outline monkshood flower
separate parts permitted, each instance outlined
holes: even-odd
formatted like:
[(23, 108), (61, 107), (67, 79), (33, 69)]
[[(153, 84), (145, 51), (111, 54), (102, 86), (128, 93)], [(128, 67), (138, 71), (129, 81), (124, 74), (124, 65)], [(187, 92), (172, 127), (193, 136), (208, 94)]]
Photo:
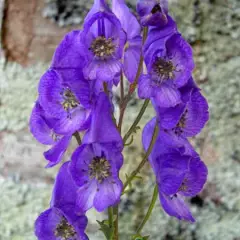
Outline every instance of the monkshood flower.
[(180, 103), (181, 103), (181, 95), (178, 89), (186, 84), (191, 75), (194, 68), (194, 64), (193, 59), (192, 50), (189, 44), (182, 38), (180, 34), (174, 34), (165, 42), (163, 38), (163, 44), (158, 45), (158, 47), (153, 44), (149, 48), (155, 48), (151, 60), (146, 62), (147, 66), (148, 74), (142, 75), (139, 81), (138, 94), (140, 98), (153, 98), (158, 106), (163, 107), (173, 107)]
[(122, 53), (126, 38), (124, 31), (122, 29), (121, 24), (115, 15), (107, 8), (102, 3), (100, 0), (99, 4), (100, 8), (99, 11), (89, 16), (87, 20), (84, 24), (84, 28), (81, 34), (81, 40), (84, 45), (83, 51), (87, 60), (87, 63), (83, 70), (85, 78), (91, 80), (104, 81), (108, 82), (113, 80), (117, 75), (119, 75), (122, 67), (121, 62)]
[[(150, 163), (156, 176), (156, 180), (158, 184), (160, 200), (164, 209), (169, 215), (177, 217), (179, 219), (183, 219), (189, 221), (194, 221), (189, 209), (183, 200), (183, 196), (194, 196), (199, 192), (200, 192), (207, 178), (207, 169), (204, 163), (200, 159), (198, 155), (190, 144), (186, 138), (179, 138), (165, 130), (160, 131), (149, 158)], [(156, 122), (156, 117), (149, 121), (144, 128), (142, 138), (143, 146), (146, 152), (147, 151), (153, 134), (154, 126)]]
[(171, 130), (176, 136), (181, 137), (190, 137), (194, 136), (199, 133), (205, 125), (209, 118), (208, 105), (207, 101), (202, 95), (199, 90), (193, 89), (190, 94), (189, 99), (186, 103), (183, 102), (177, 106), (170, 108), (164, 109), (158, 108), (160, 117), (161, 115), (161, 127), (167, 130)]
[(194, 149), (190, 143), (189, 142), (187, 138), (183, 138), (176, 135), (170, 130), (170, 131), (163, 129), (160, 123), (157, 119), (157, 117), (155, 117), (149, 121), (145, 126), (142, 133), (142, 141), (144, 149), (147, 150), (148, 147), (151, 141), (156, 121), (158, 121), (160, 131), (159, 132), (154, 146), (150, 156), (149, 159), (152, 165), (155, 163), (150, 160), (156, 158), (155, 154), (159, 155), (160, 153), (163, 154), (169, 153), (173, 149), (178, 149), (178, 150), (181, 154), (190, 155), (195, 155), (196, 153)]
[(121, 23), (122, 27), (126, 34), (127, 38), (127, 40), (124, 48), (123, 65), (123, 70), (125, 75), (129, 82), (133, 82), (135, 77), (137, 73), (140, 57), (142, 50), (142, 45), (141, 28), (136, 18), (131, 12), (124, 0), (113, 0), (112, 3), (112, 8), (113, 12), (117, 17)]
[(79, 147), (73, 154), (71, 159), (71, 163), (70, 167), (73, 178), (78, 186), (78, 194), (76, 206), (76, 211), (79, 213), (83, 213), (89, 209), (93, 207), (100, 212), (104, 210), (109, 207), (119, 203), (123, 185), (119, 177), (119, 171), (123, 163), (123, 158), (121, 153), (103, 144), (98, 144), (84, 144)]
[(184, 197), (191, 197), (197, 195), (202, 189), (207, 179), (207, 175), (208, 173), (207, 168), (200, 158), (196, 156), (182, 156), (179, 152), (175, 151), (173, 153), (169, 153), (164, 155), (160, 155), (158, 158), (153, 160), (157, 162), (158, 169), (155, 169), (155, 171), (159, 171), (159, 175), (157, 179), (158, 186), (159, 190), (159, 195), (162, 206), (166, 213), (179, 219), (180, 220), (184, 220), (194, 222), (195, 220), (192, 215), (189, 208), (184, 201)]
[(67, 136), (56, 134), (53, 129), (56, 119), (51, 118), (46, 116), (45, 112), (43, 110), (38, 101), (37, 101), (32, 111), (29, 124), (30, 126), (30, 130), (34, 137), (41, 143), (45, 145), (51, 145), (52, 147), (48, 151), (44, 152), (44, 156), (49, 162), (46, 167), (50, 167), (54, 166), (61, 161), (65, 152), (66, 151), (71, 139), (71, 135), (65, 135)]
[(49, 209), (40, 214), (35, 223), (35, 234), (39, 240), (88, 240), (87, 236), (84, 232), (87, 225), (87, 219), (85, 215), (76, 215), (74, 212), (76, 198), (77, 188), (69, 172), (69, 162), (65, 162), (60, 169), (56, 179), (55, 184), (52, 195), (52, 198)]
[(88, 126), (90, 121), (91, 105), (91, 93), (88, 81), (84, 80), (81, 72), (74, 69), (68, 73), (68, 80), (63, 81), (61, 74), (59, 74), (57, 70), (49, 69), (42, 77), (40, 81), (38, 90), (39, 94), (39, 101), (43, 109), (48, 115), (56, 120), (53, 129), (56, 134), (68, 135), (72, 134), (76, 131), (85, 130)]
[(123, 148), (123, 144), (122, 139), (112, 119), (112, 107), (108, 98), (105, 93), (101, 93), (98, 98), (92, 113), (91, 122), (91, 126), (83, 138), (83, 145), (78, 148), (73, 154), (71, 164), (71, 171), (73, 178), (79, 187), (78, 191), (77, 206), (77, 211), (81, 213), (93, 207), (99, 211), (103, 211), (108, 207), (114, 205), (119, 202), (122, 189), (122, 183), (118, 175), (123, 162), (123, 158), (121, 152)]
[(141, 19), (141, 24), (144, 26), (163, 26), (167, 24), (168, 22), (167, 14), (168, 12), (168, 0), (138, 0), (137, 7), (137, 11)]

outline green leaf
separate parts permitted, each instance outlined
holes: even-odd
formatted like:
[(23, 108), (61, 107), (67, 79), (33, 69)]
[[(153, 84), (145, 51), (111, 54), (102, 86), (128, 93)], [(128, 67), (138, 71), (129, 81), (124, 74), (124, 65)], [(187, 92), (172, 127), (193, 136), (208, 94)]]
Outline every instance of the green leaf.
[(133, 236), (132, 239), (133, 240), (148, 240), (150, 236), (142, 236), (138, 234), (137, 234)]
[(114, 228), (110, 228), (109, 225), (109, 224), (108, 220), (98, 221), (97, 219), (97, 223), (101, 226), (100, 227), (99, 231), (100, 229), (104, 234), (107, 240), (111, 240), (113, 236), (114, 230)]

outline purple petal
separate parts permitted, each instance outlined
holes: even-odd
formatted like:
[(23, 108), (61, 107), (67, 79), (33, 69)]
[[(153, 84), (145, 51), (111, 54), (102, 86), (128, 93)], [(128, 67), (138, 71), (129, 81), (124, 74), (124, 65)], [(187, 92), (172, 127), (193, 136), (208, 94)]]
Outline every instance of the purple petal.
[(168, 1), (166, 0), (161, 0), (160, 2), (155, 0), (139, 0), (137, 4), (137, 11), (141, 18), (141, 24), (144, 26), (163, 26), (167, 24), (168, 3)]
[(94, 5), (93, 3), (92, 7), (88, 13), (85, 17), (84, 23), (85, 21), (85, 23), (88, 22), (91, 17), (96, 13), (100, 11), (110, 11), (110, 10), (108, 6), (105, 1), (106, 0), (94, 0)]
[(40, 143), (48, 145), (54, 144), (54, 141), (52, 137), (52, 130), (48, 124), (46, 120), (43, 116), (43, 111), (39, 103), (37, 101), (32, 111), (29, 123), (30, 127), (30, 130), (33, 135)]
[(96, 78), (97, 79), (108, 82), (114, 79), (115, 76), (120, 73), (122, 66), (121, 61), (112, 59), (108, 61), (100, 61), (97, 63), (98, 62), (94, 63), (99, 65), (98, 66)]
[(127, 38), (130, 39), (132, 39), (140, 35), (141, 31), (141, 28), (136, 18), (131, 12), (129, 8), (127, 6), (124, 0), (113, 0), (112, 3), (112, 8), (113, 12), (117, 17), (121, 23), (122, 27), (127, 34)]
[(61, 80), (60, 75), (54, 70), (49, 69), (42, 77), (41, 77), (38, 89), (39, 95), (39, 101), (45, 112), (47, 112), (50, 116), (58, 118), (60, 118), (65, 115), (66, 115), (66, 113), (62, 107), (61, 102), (62, 102), (61, 91), (62, 91)]
[(183, 199), (179, 196), (175, 197), (176, 196), (171, 197), (166, 195), (161, 192), (160, 191), (159, 195), (162, 206), (164, 210), (168, 215), (178, 218), (179, 220), (183, 220), (193, 222), (195, 222), (195, 220), (192, 215), (189, 208), (185, 203)]
[(117, 178), (108, 178), (100, 184), (98, 184), (98, 190), (94, 199), (94, 207), (95, 207), (97, 211), (101, 212), (108, 208), (109, 207), (114, 205), (120, 202), (120, 198), (122, 190), (123, 185), (121, 181)]
[(78, 189), (77, 194), (76, 211), (76, 212), (82, 214), (80, 213), (85, 213), (88, 209), (92, 208), (95, 196), (97, 192), (97, 184), (95, 180), (92, 180), (90, 183), (83, 186)]
[(183, 129), (182, 127), (183, 132), (181, 136), (188, 137), (194, 136), (200, 132), (207, 122), (209, 118), (208, 105), (206, 99), (201, 95), (200, 91), (196, 90), (192, 92), (192, 93), (190, 101), (188, 102), (186, 107), (187, 111), (185, 125)]
[(165, 108), (172, 107), (176, 106), (177, 104), (181, 103), (181, 96), (178, 90), (172, 87), (165, 85), (167, 84), (162, 84), (160, 88), (159, 86), (156, 90), (155, 88), (155, 96), (153, 97), (157, 106)]
[(108, 98), (105, 94), (106, 93), (101, 93), (97, 101), (93, 112), (92, 113), (92, 121), (91, 126), (89, 130), (85, 135), (83, 141), (83, 142), (87, 144), (94, 143), (98, 143), (102, 144), (109, 143), (114, 144), (116, 149), (122, 150), (123, 144), (122, 139), (114, 123), (113, 124), (112, 113), (112, 107)]
[(89, 180), (88, 168), (90, 163), (95, 156), (94, 152), (91, 145), (87, 145), (83, 144), (81, 146), (76, 149), (71, 158), (70, 170), (73, 178), (76, 183), (78, 186), (82, 186), (86, 184)]
[(191, 76), (194, 66), (193, 55), (191, 46), (182, 38), (180, 34), (174, 34), (172, 37), (167, 40), (166, 45), (167, 52), (168, 56), (171, 56), (172, 61), (176, 67), (176, 71), (174, 72), (175, 76), (175, 82), (178, 88), (186, 84), (188, 80)]
[(141, 37), (138, 37), (130, 41), (128, 41), (129, 46), (126, 49), (124, 55), (124, 60), (123, 67), (124, 73), (128, 80), (128, 81), (132, 83), (134, 80), (136, 76), (140, 59), (141, 52), (142, 46), (142, 41)]
[(56, 50), (53, 57), (51, 66), (52, 68), (61, 70), (66, 69), (71, 69), (78, 68), (80, 69), (83, 65), (84, 63), (83, 46), (80, 40), (80, 37), (81, 31), (74, 30), (67, 34), (66, 34), (64, 38), (59, 45)]
[[(158, 157), (176, 150), (183, 154), (187, 155), (194, 156), (196, 155), (194, 149), (188, 141), (187, 139), (180, 137), (176, 136), (172, 133), (164, 130), (160, 127), (160, 130), (156, 141), (152, 151), (149, 157), (149, 160), (152, 167), (158, 179), (159, 172), (158, 170), (160, 167), (160, 161), (157, 161)], [(156, 122), (156, 118), (154, 118), (148, 122), (145, 126), (143, 130), (142, 137), (142, 142), (145, 152), (148, 149), (150, 142), (152, 138), (154, 127)]]
[(45, 152), (44, 151), (44, 156), (49, 162), (46, 167), (48, 167), (46, 168), (52, 167), (59, 163), (62, 160), (63, 156), (67, 149), (71, 139), (71, 135), (69, 136), (63, 136), (59, 141), (55, 143), (51, 149)]
[(80, 106), (76, 107), (78, 108), (73, 109), (69, 115), (67, 115), (59, 119), (54, 126), (54, 131), (58, 134), (68, 135), (73, 133), (79, 130), (85, 130), (86, 126), (87, 128), (86, 122), (88, 122), (88, 118), (90, 117), (90, 110), (87, 110)]
[(62, 217), (60, 211), (54, 208), (52, 210), (51, 208), (40, 214), (40, 216), (36, 219), (35, 224), (35, 234), (38, 238), (38, 240), (56, 240), (56, 237), (54, 233), (57, 226), (60, 222)]
[(179, 192), (181, 195), (188, 196), (194, 196), (198, 194), (202, 189), (207, 179), (208, 170), (207, 169), (206, 165), (198, 158), (192, 158), (189, 165), (189, 169), (185, 176), (184, 184), (186, 187), (187, 188)]
[(60, 208), (64, 206), (65, 205), (75, 205), (76, 198), (77, 194), (76, 195), (77, 188), (76, 184), (75, 184), (69, 171), (69, 166), (70, 162), (68, 161), (63, 164), (60, 169), (56, 178), (54, 186), (53, 191), (51, 202), (51, 206)]
[(157, 28), (150, 28), (148, 35), (148, 36), (144, 45), (144, 52), (148, 51), (150, 49), (150, 45), (152, 49), (156, 49), (156, 47), (161, 46), (163, 45), (161, 44), (159, 45), (163, 40), (164, 42), (175, 33), (177, 33), (177, 27), (175, 22), (169, 15), (168, 17), (168, 24), (163, 27)]
[(154, 92), (150, 77), (150, 75), (144, 75), (142, 74), (139, 80), (138, 87), (138, 94), (139, 98), (146, 99), (153, 97)]
[(185, 108), (185, 104), (179, 104), (174, 107), (168, 108), (161, 108), (156, 105), (155, 101), (152, 101), (154, 106), (157, 113), (157, 115), (159, 115), (161, 119), (160, 123), (162, 128), (167, 129), (171, 129), (175, 127), (179, 121), (183, 112)]
[(80, 104), (86, 108), (90, 108), (92, 99), (91, 98), (91, 93), (90, 84), (88, 80), (84, 79), (83, 74), (81, 70), (72, 69), (67, 71), (64, 70), (64, 74), (66, 74), (67, 78), (68, 79), (63, 82), (63, 86), (65, 89), (67, 88), (71, 90), (74, 95), (80, 103)]
[(177, 193), (184, 179), (186, 173), (188, 169), (188, 164), (190, 160), (190, 156), (183, 156), (178, 152), (162, 155), (156, 160), (162, 162), (159, 169), (158, 170), (160, 173), (158, 181), (160, 185), (160, 191), (166, 194), (167, 195), (171, 195)]

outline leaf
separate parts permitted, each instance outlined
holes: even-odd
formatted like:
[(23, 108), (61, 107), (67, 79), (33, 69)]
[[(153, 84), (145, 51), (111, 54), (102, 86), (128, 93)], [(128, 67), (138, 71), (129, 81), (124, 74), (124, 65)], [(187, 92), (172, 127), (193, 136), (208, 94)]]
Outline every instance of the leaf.
[(111, 240), (113, 236), (114, 228), (115, 227), (111, 228), (110, 229), (109, 224), (108, 220), (98, 221), (97, 219), (97, 223), (101, 226), (100, 227), (99, 231), (100, 229), (104, 234), (107, 240)]
[(135, 234), (132, 238), (132, 240), (148, 240), (150, 236), (142, 236), (138, 234), (136, 236)]

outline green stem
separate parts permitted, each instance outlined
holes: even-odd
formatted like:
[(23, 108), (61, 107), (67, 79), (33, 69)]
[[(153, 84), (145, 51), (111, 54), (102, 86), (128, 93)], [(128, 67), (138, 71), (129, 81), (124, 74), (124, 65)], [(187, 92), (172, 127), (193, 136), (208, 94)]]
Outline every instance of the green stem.
[(125, 144), (127, 140), (131, 135), (132, 133), (136, 128), (144, 113), (148, 105), (150, 100), (148, 99), (147, 98), (144, 102), (144, 103), (141, 108), (135, 120), (132, 125), (128, 131), (125, 135), (123, 139), (124, 144)]
[(138, 166), (131, 174), (127, 179), (125, 183), (124, 182), (123, 193), (127, 187), (131, 182), (134, 178), (140, 171), (147, 161), (150, 154), (151, 153), (157, 138), (159, 130), (158, 124), (158, 120), (156, 118), (156, 122), (155, 125), (154, 130), (150, 144), (144, 157)]
[(112, 233), (110, 238), (112, 238), (108, 240), (112, 240), (113, 232), (114, 234), (113, 229), (113, 207), (109, 207), (108, 210), (108, 218), (109, 226), (112, 230)]
[(143, 220), (139, 226), (137, 230), (137, 234), (141, 234), (140, 233), (146, 223), (149, 219), (150, 217), (156, 202), (158, 195), (158, 188), (157, 183), (154, 188), (154, 191), (152, 197), (151, 202), (149, 206), (148, 210)]
[[(121, 131), (121, 126), (123, 121), (124, 113), (128, 103), (131, 97), (131, 96), (135, 90), (140, 76), (143, 68), (143, 54), (141, 54), (139, 63), (138, 68), (134, 81), (131, 85), (133, 86), (133, 90), (129, 90), (128, 94), (127, 95), (124, 99), (121, 99), (120, 104), (120, 114), (118, 127)], [(142, 46), (143, 46), (145, 41), (147, 37), (148, 29), (147, 27), (144, 27), (143, 31)]]
[(114, 235), (113, 240), (118, 240), (119, 238), (118, 227), (118, 223), (119, 211), (118, 206), (117, 204), (114, 208), (113, 206), (113, 211), (115, 219), (114, 224)]
[(81, 141), (81, 137), (79, 133), (79, 132), (76, 131), (73, 135), (76, 139), (79, 145), (83, 144), (82, 143)]

